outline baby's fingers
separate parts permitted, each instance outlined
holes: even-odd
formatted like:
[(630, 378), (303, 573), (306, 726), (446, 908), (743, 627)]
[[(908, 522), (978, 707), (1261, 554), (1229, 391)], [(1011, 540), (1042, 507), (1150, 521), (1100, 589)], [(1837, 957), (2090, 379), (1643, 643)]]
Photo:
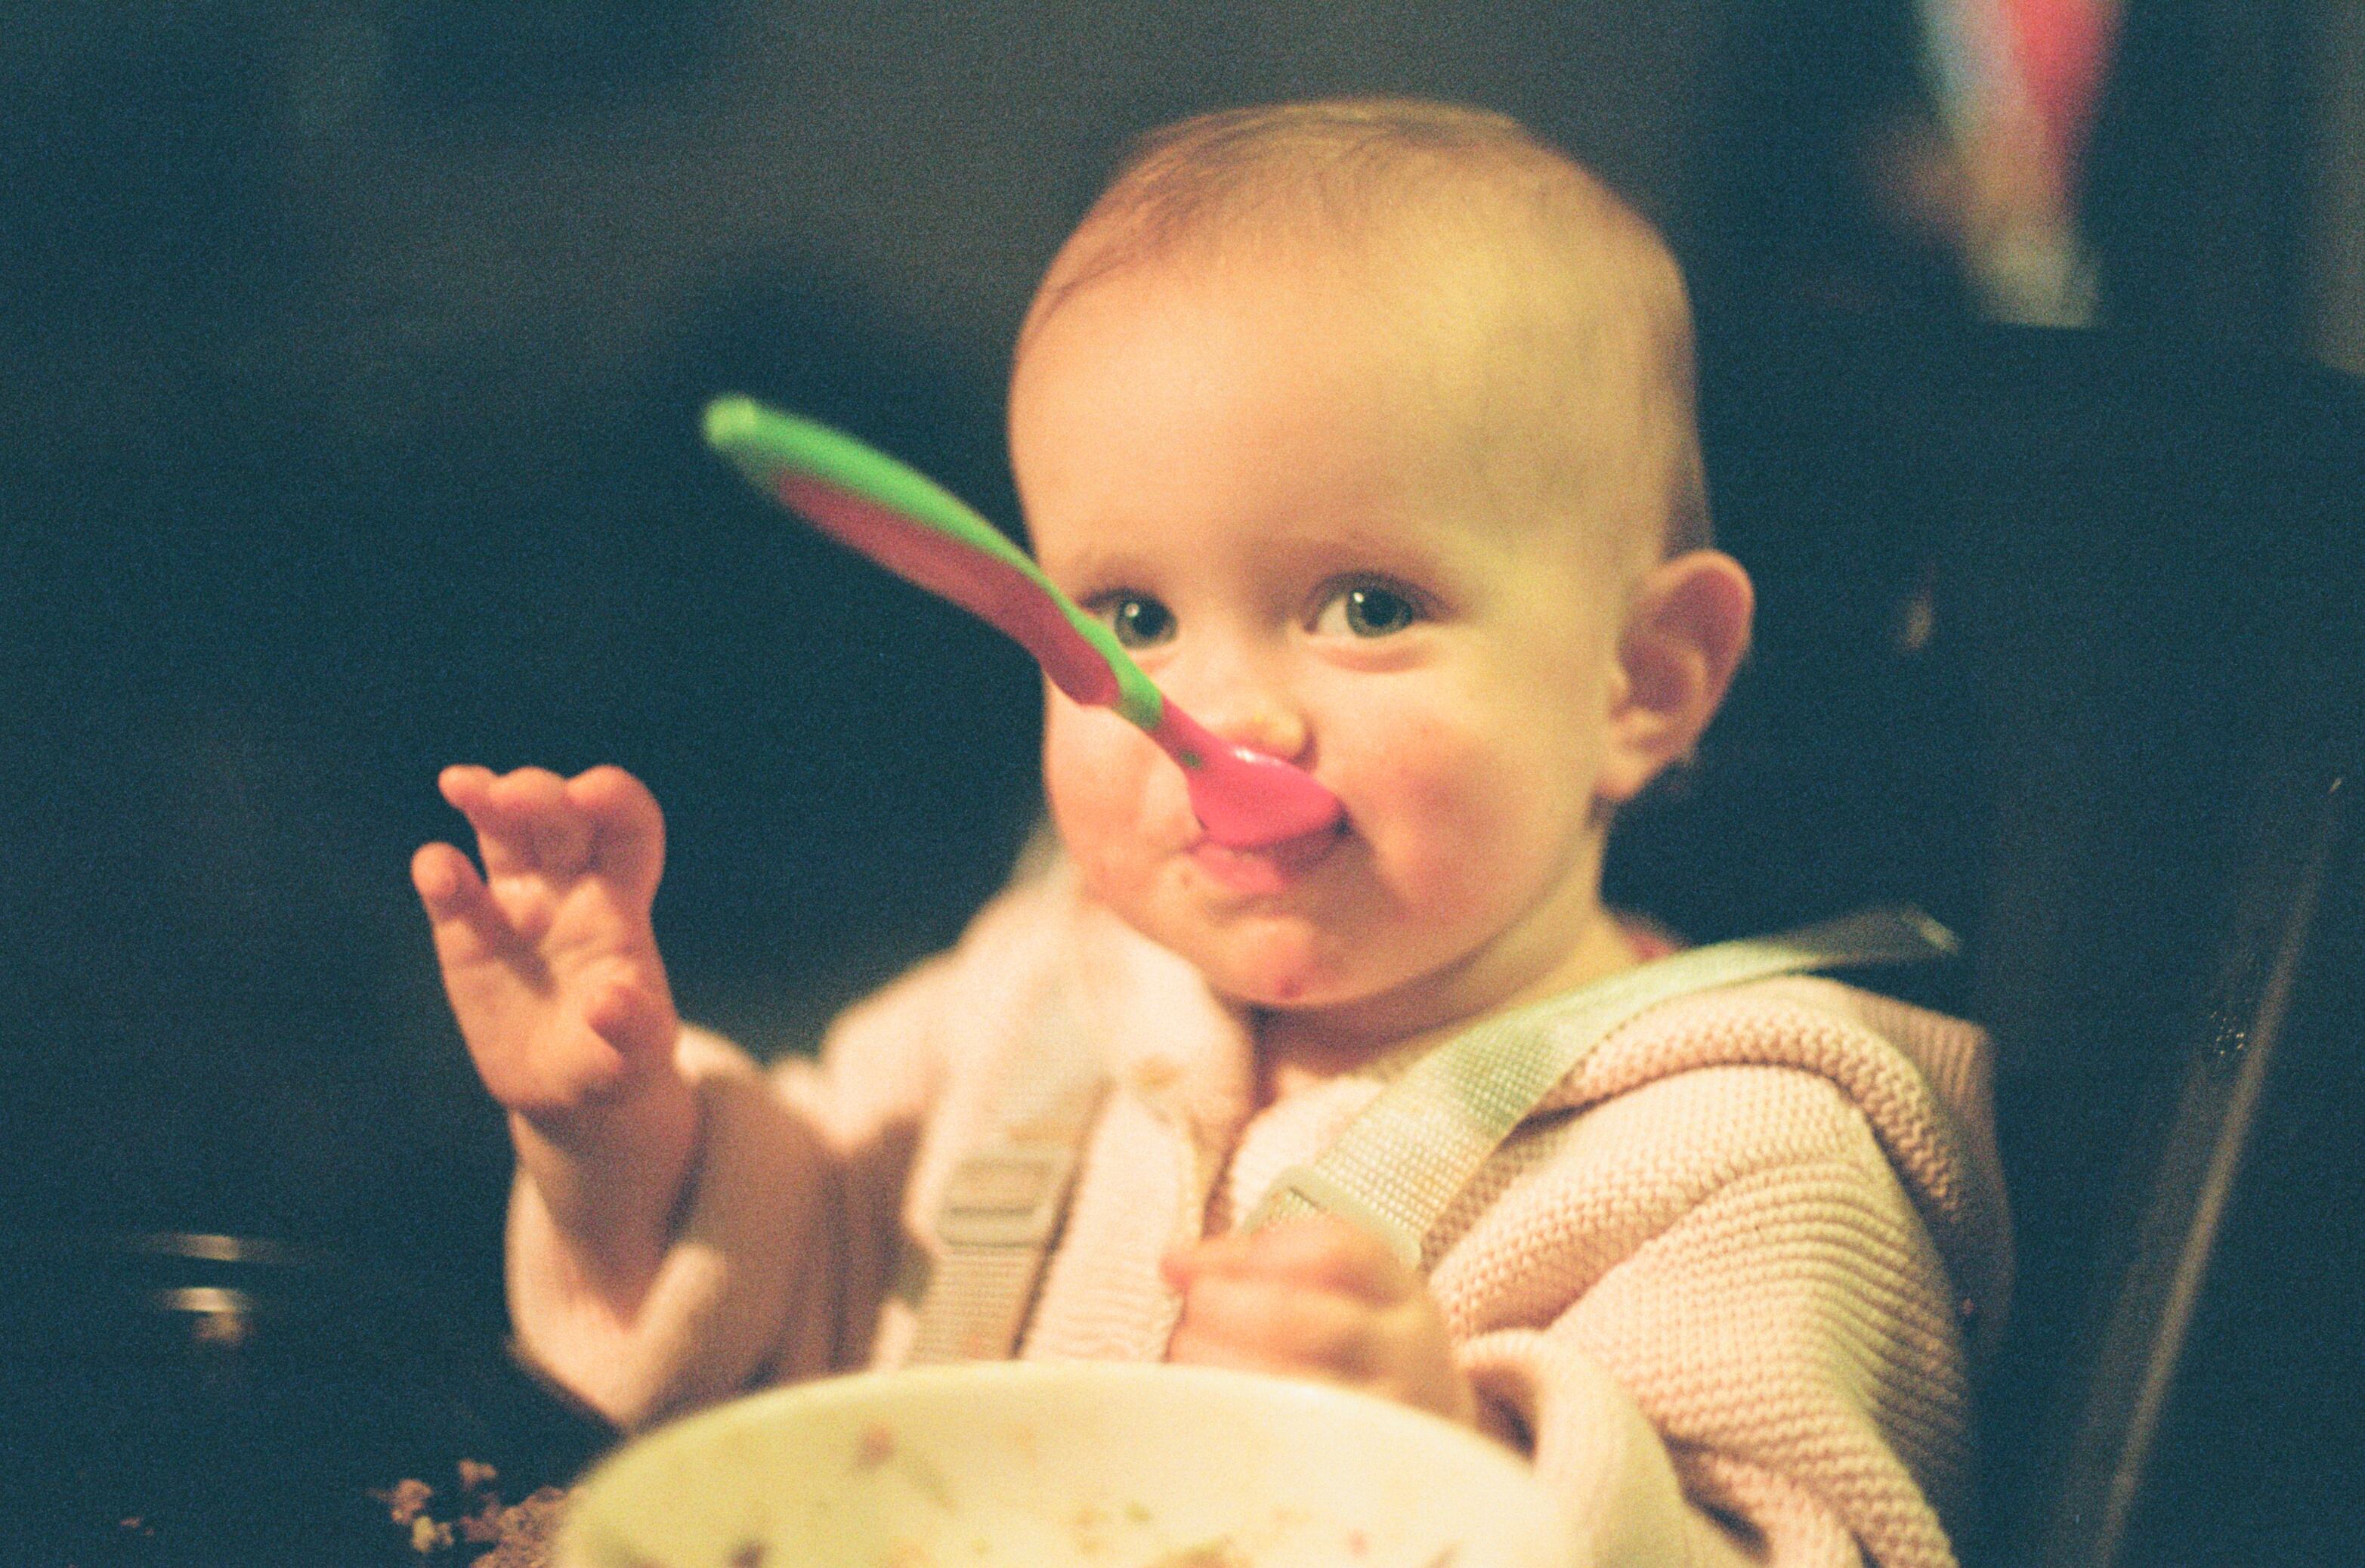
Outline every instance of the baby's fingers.
[(1184, 1289), (1194, 1278), (1270, 1278), (1303, 1288), (1333, 1292), (1369, 1303), (1386, 1304), (1421, 1291), (1419, 1281), (1377, 1237), (1330, 1215), (1318, 1215), (1281, 1222), (1260, 1229), (1220, 1236), (1181, 1250), (1164, 1260), (1169, 1282)]
[(589, 853), (602, 872), (644, 896), (653, 893), (661, 873), (664, 846), (663, 815), (653, 795), (642, 782), (621, 767), (603, 764), (566, 781), (563, 789), (567, 801), (585, 824), (590, 835)]
[(468, 966), (511, 952), (518, 946), (518, 935), (490, 898), (487, 885), (467, 856), (451, 844), (431, 843), (417, 850), (411, 863), (412, 882), (428, 916), (438, 956), (447, 968)]
[(1166, 1278), (1182, 1297), (1182, 1313), (1169, 1350), (1170, 1359), (1328, 1379), (1466, 1422), (1475, 1417), (1475, 1396), (1458, 1367), (1442, 1316), (1418, 1278), (1376, 1238), (1328, 1215), (1283, 1222), (1255, 1232), (1227, 1236), (1177, 1251), (1165, 1259)]
[(594, 826), (568, 796), (565, 780), (547, 769), (529, 767), (497, 776), (480, 767), (462, 766), (445, 769), (438, 780), (446, 801), (466, 816), (476, 832), (488, 879), (497, 882), (521, 876), (565, 881), (586, 868)]
[(1377, 1362), (1368, 1308), (1345, 1294), (1313, 1289), (1268, 1275), (1213, 1274), (1198, 1276), (1185, 1292), (1182, 1311), (1169, 1346), (1169, 1359), (1181, 1362), (1361, 1381), (1373, 1373)]

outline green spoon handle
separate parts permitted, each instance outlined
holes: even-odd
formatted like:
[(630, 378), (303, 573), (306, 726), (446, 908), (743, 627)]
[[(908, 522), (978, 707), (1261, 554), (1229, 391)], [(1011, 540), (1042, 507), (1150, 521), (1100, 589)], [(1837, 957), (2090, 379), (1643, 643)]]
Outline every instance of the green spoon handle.
[(708, 443), (731, 459), (755, 485), (891, 570), (975, 613), (1028, 648), (1057, 685), (1080, 702), (1112, 707), (1141, 729), (1155, 730), (1164, 712), (1162, 695), (1103, 623), (1073, 604), (1022, 551), (967, 504), (923, 474), (835, 429), (736, 396), (715, 399), (705, 413)]

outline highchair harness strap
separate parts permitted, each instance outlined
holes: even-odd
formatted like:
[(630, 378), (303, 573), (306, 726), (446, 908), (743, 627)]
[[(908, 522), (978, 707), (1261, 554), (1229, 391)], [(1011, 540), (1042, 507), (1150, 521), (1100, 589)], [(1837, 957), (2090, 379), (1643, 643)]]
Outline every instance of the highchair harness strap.
[(1283, 1218), (1327, 1211), (1371, 1231), (1416, 1269), (1429, 1230), (1496, 1149), (1555, 1085), (1616, 1029), (1649, 1008), (1685, 994), (1794, 973), (1924, 961), (1955, 953), (1959, 944), (1946, 928), (1910, 906), (1883, 906), (1784, 933), (1688, 949), (1612, 975), (1596, 983), (1508, 1012), (1466, 1030), (1422, 1057), (1342, 1130), (1312, 1163), (1283, 1171), (1252, 1210), (1242, 1227), (1253, 1229)]
[[(1794, 973), (1924, 961), (1952, 954), (1959, 946), (1945, 927), (1909, 906), (1885, 906), (1779, 934), (1688, 949), (1511, 1012), (1457, 1035), (1421, 1058), (1364, 1109), (1313, 1162), (1283, 1172), (1250, 1214), (1242, 1228), (1322, 1211), (1370, 1229), (1416, 1269), (1429, 1231), (1499, 1144), (1601, 1040), (1646, 1009), (1687, 993)], [(1040, 1052), (997, 1131), (957, 1167), (934, 1222), (936, 1255), (920, 1298), (913, 1362), (1007, 1358), (1015, 1350), (1035, 1301), (1105, 1087), (1063, 1008), (1052, 1011)]]
[(915, 1364), (1006, 1359), (1014, 1353), (1029, 1317), (1046, 1263), (1061, 1230), (1078, 1169), (1108, 1085), (1096, 1043), (1084, 1038), (1060, 988), (1049, 983), (1037, 995), (1030, 1036), (987, 1136), (954, 1167), (933, 1219), (934, 1254), (917, 1288), (917, 1327), (907, 1361)]

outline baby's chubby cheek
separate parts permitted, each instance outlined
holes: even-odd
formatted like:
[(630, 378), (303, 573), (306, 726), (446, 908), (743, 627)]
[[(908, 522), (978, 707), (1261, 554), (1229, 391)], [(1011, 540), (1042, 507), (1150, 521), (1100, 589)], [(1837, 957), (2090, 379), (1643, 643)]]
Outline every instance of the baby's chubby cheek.
[(1105, 711), (1080, 711), (1058, 699), (1047, 717), (1043, 768), (1047, 800), (1063, 844), (1096, 895), (1112, 902), (1123, 888), (1147, 878), (1159, 858), (1185, 845), (1195, 831), (1182, 771), (1128, 723)]
[(1366, 857), (1360, 946), (1409, 972), (1454, 960), (1495, 940), (1539, 909), (1565, 902), (1592, 862), (1586, 849), (1595, 834), (1583, 791), (1548, 787), (1544, 779), (1579, 776), (1564, 758), (1541, 755), (1539, 749), (1440, 726), (1418, 745), (1406, 745), (1392, 757), (1373, 756), (1351, 801)]
[(1400, 901), (1455, 902), (1480, 890), (1501, 874), (1499, 841), (1528, 791), (1507, 776), (1502, 760), (1450, 725), (1414, 721), (1398, 729), (1388, 741), (1339, 758), (1343, 788), (1358, 834), (1368, 844), (1374, 873)]

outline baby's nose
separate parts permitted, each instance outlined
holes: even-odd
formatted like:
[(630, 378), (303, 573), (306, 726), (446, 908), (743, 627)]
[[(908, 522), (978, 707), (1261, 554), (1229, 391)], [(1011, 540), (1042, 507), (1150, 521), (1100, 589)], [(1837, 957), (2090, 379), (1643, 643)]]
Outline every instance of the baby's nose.
[(1310, 730), (1301, 711), (1276, 691), (1255, 687), (1236, 686), (1209, 701), (1202, 722), (1226, 742), (1292, 763), (1301, 760), (1310, 741)]

